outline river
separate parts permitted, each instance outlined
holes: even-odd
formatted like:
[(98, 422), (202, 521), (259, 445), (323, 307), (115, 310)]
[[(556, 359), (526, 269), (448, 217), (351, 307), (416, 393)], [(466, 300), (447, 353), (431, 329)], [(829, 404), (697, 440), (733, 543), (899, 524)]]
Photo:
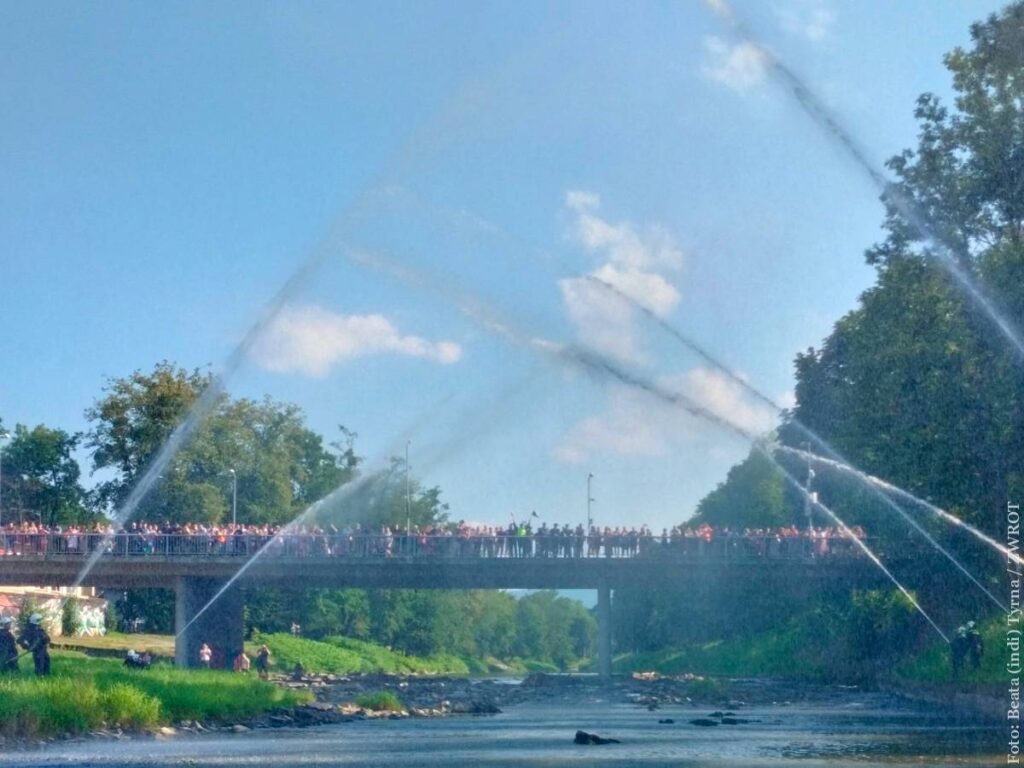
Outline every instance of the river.
[[(785, 766), (920, 766), (1005, 765), (1005, 729), (999, 723), (938, 712), (879, 694), (843, 692), (817, 703), (746, 707), (741, 716), (760, 722), (707, 728), (691, 725), (688, 720), (707, 714), (701, 709), (673, 705), (651, 712), (634, 704), (587, 699), (568, 705), (564, 701), (516, 704), (493, 716), (358, 721), (303, 729), (283, 728), (238, 734), (216, 733), (196, 736), (142, 737), (116, 741), (91, 740), (56, 742), (32, 749), (0, 753), (0, 766), (262, 766), (592, 766), (764, 766), (774, 768)], [(572, 739), (578, 728), (623, 742), (601, 746), (576, 746)]]

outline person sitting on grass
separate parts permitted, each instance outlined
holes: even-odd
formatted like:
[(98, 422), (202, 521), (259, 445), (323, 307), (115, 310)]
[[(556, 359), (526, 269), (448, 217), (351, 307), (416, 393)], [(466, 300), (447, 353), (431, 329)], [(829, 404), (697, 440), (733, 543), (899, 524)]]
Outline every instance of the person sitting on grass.
[(140, 654), (133, 650), (129, 650), (124, 661), (124, 666), (128, 668), (143, 669), (148, 669), (153, 661), (148, 653)]
[(18, 672), (18, 652), (15, 638), (11, 630), (12, 620), (9, 616), (0, 617), (0, 673), (7, 672)]

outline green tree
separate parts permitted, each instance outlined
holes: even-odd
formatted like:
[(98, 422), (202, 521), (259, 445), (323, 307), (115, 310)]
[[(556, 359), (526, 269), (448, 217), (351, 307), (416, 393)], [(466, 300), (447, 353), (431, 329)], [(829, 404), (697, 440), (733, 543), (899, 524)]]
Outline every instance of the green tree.
[(126, 496), (153, 456), (183, 418), (190, 407), (212, 380), (210, 375), (196, 370), (189, 372), (165, 361), (156, 365), (152, 373), (137, 371), (125, 378), (108, 380), (103, 396), (84, 413), (93, 426), (87, 434), (86, 446), (92, 449), (93, 470), (113, 471), (114, 477), (97, 484), (97, 496), (106, 507), (113, 508)]
[(363, 478), (353, 492), (333, 503), (324, 505), (316, 514), (316, 521), (322, 525), (332, 525), (339, 527), (356, 524), (373, 529), (387, 526), (404, 528), (408, 519), (413, 526), (426, 526), (447, 523), (449, 506), (441, 500), (442, 490), (437, 486), (425, 488), (415, 476), (409, 476), (407, 485), (406, 467), (403, 458), (393, 457), (388, 467)]
[[(863, 295), (859, 307), (842, 319), (820, 349), (812, 349), (797, 357), (797, 417), (830, 440), (861, 467), (940, 504), (994, 534), (1000, 529), (1002, 504), (1020, 493), (1024, 476), (1024, 369), (1014, 350), (965, 297), (935, 261), (932, 244), (891, 200), (885, 222), (886, 238), (867, 252), (867, 260), (878, 268), (878, 282)], [(917, 148), (900, 153), (889, 161), (901, 197), (912, 201), (930, 228), (951, 246), (956, 259), (1019, 329), (1024, 323), (1024, 150), (1021, 139), (1024, 134), (1024, 4), (1017, 2), (971, 28), (972, 49), (956, 49), (945, 58), (956, 95), (952, 109), (931, 93), (919, 97), (916, 114), (921, 129)], [(799, 441), (794, 431), (783, 429), (784, 440)]]
[[(322, 437), (307, 428), (301, 408), (267, 398), (261, 401), (246, 399), (233, 400), (223, 394), (216, 406), (166, 468), (157, 486), (140, 505), (138, 517), (149, 520), (218, 522), (231, 517), (231, 469), (237, 478), (239, 522), (284, 523), (354, 476), (359, 460), (354, 452), (351, 433), (341, 427), (345, 445), (326, 446)], [(162, 362), (150, 373), (137, 372), (126, 378), (109, 380), (104, 395), (85, 414), (92, 424), (86, 444), (93, 449), (93, 470), (113, 472), (113, 476), (97, 485), (97, 497), (111, 510), (127, 495), (153, 456), (211, 381), (208, 375)]]
[(80, 436), (40, 425), (31, 429), (20, 424), (15, 427), (11, 441), (3, 446), (2, 483), (3, 512), (5, 520), (16, 518), (51, 525), (89, 522), (97, 517), (88, 507), (86, 494), (80, 483), (81, 470), (73, 454), (79, 444)]
[(730, 469), (725, 480), (700, 501), (691, 523), (735, 528), (783, 526), (798, 521), (797, 513), (786, 493), (786, 482), (781, 471), (758, 450), (752, 450), (747, 458)]

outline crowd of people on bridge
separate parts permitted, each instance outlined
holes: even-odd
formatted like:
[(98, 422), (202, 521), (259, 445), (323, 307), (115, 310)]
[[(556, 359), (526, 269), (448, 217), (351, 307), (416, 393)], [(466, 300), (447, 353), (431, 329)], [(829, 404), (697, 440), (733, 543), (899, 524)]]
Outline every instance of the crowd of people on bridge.
[[(33, 523), (10, 523), (0, 529), (0, 555), (88, 555), (99, 549), (112, 556), (173, 555), (220, 556), (248, 556), (265, 547), (270, 554), (304, 557), (399, 557), (438, 556), (489, 558), (617, 558), (672, 554), (685, 557), (820, 557), (854, 554), (859, 550), (847, 532), (836, 528), (804, 528), (790, 527), (746, 529), (679, 525), (655, 535), (647, 526), (625, 528), (541, 523), (535, 527), (531, 519), (502, 526), (458, 524), (400, 527), (330, 526), (175, 523), (134, 522), (118, 533), (112, 525), (49, 527)], [(854, 526), (853, 534), (862, 539), (865, 531)]]

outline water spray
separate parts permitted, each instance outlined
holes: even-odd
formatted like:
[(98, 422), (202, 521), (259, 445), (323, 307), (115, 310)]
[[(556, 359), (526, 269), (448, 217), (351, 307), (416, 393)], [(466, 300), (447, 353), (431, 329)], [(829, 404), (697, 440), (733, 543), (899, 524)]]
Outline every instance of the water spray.
[(74, 581), (74, 586), (80, 586), (104, 553), (113, 536), (124, 528), (174, 457), (219, 402), (228, 381), (240, 368), (256, 343), (290, 300), (302, 290), (327, 259), (335, 254), (338, 246), (372, 208), (384, 198), (396, 179), (426, 158), (438, 154), (455, 133), (455, 129), (465, 125), (473, 115), (482, 110), (501, 76), (522, 54), (518, 52), (484, 77), (470, 78), (460, 84), (432, 115), (400, 145), (374, 181), (341, 210), (327, 234), (316, 244), (266, 305), (213, 377), (210, 383), (155, 454), (125, 500), (113, 513), (113, 528), (85, 563)]
[(956, 248), (949, 245), (927, 218), (916, 203), (898, 189), (868, 158), (864, 150), (837, 118), (794, 71), (753, 35), (726, 0), (705, 0), (708, 7), (727, 23), (735, 36), (744, 43), (753, 47), (772, 75), (794, 96), (802, 110), (848, 155), (882, 195), (917, 232), (937, 258), (938, 263), (943, 267), (974, 305), (983, 312), (1012, 346), (1020, 359), (1024, 360), (1024, 337), (1014, 323), (1010, 321), (960, 264)]
[(801, 483), (774, 457), (769, 449), (756, 443), (755, 447), (779, 469), (790, 483), (797, 489), (815, 506), (822, 511), (833, 521), (846, 537), (852, 540), (861, 550), (890, 580), (934, 629), (946, 643), (950, 643), (949, 638), (923, 608), (917, 600), (888, 569), (862, 539), (855, 534), (836, 513), (827, 506), (815, 499), (806, 487)]
[[(414, 434), (419, 431), (431, 416), (441, 411), (441, 407), (452, 398), (447, 397), (431, 406), (411, 427), (403, 431), (390, 447), (374, 460), (372, 470), (355, 479), (336, 488), (323, 498), (311, 504), (265, 542), (175, 635), (176, 640), (217, 602), (240, 577), (252, 566), (282, 537), (287, 535), (319, 512), (337, 506), (372, 484), (386, 468), (391, 455)], [(459, 421), (460, 431), (449, 439), (428, 449), (422, 463), (429, 468), (437, 465), (446, 460), (465, 444), (467, 436), (477, 436), (497, 426), (498, 420), (478, 414), (463, 414)], [(533, 381), (536, 371), (530, 371), (527, 375), (504, 388), (492, 401), (502, 404)]]
[[(582, 278), (608, 292), (634, 309), (730, 379), (755, 399), (771, 408), (781, 416), (786, 416), (786, 409), (735, 372), (706, 348), (681, 332), (648, 307), (611, 283), (593, 274), (587, 274)], [(471, 307), (470, 317), (485, 315), (489, 326), (507, 340), (516, 338), (508, 322), (495, 320), (494, 312), (483, 307), (478, 300), (454, 295), (450, 281), (439, 285), (434, 280), (392, 260), (365, 252), (357, 252), (353, 259), (359, 265), (372, 267), (415, 287), (429, 289), (460, 305)], [(898, 504), (865, 475), (861, 478), (869, 492), (901, 517), (996, 605), (1004, 611), (1006, 607), (961, 563)], [(405, 197), (430, 214), (454, 220), (453, 225), (470, 225), (474, 230), (500, 236), (516, 246), (537, 250), (500, 226), (488, 220), (462, 212), (454, 214), (444, 209), (440, 209), (403, 190)], [(620, 367), (585, 348), (561, 348), (560, 353), (587, 367), (601, 368), (627, 386), (643, 386), (638, 380)], [(825, 439), (791, 415), (789, 423), (820, 450), (845, 465), (849, 462)], [(693, 409), (692, 404), (683, 406), (694, 416), (715, 421), (718, 425), (735, 432), (732, 425), (704, 409)], [(682, 406), (678, 395), (664, 390), (655, 396), (673, 398)], [(749, 434), (740, 434), (745, 440), (753, 440)]]
[(937, 517), (967, 532), (990, 547), (1009, 560), (1024, 566), (1024, 557), (1020, 556), (972, 525), (938, 506), (888, 482), (842, 462), (786, 446), (778, 445), (776, 449), (797, 455), (807, 460), (816, 462), (857, 477), (867, 484), (901, 497), (910, 502), (920, 506), (931, 512)]
[[(532, 337), (520, 331), (508, 320), (500, 318), (494, 310), (475, 297), (457, 289), (452, 280), (440, 281), (378, 253), (358, 251), (358, 259), (352, 259), (356, 264), (376, 269), (417, 289), (428, 290), (455, 304), (467, 317), (504, 340), (521, 345), (605, 379), (612, 379), (630, 388), (643, 391), (666, 404), (685, 410), (690, 415), (710, 423), (751, 443), (794, 484), (810, 497), (808, 493), (770, 451), (761, 445), (758, 436), (729, 420), (708, 410), (683, 394), (669, 390), (623, 367), (596, 351), (582, 346), (564, 345)], [(949, 639), (914, 597), (884, 565), (876, 554), (830, 509), (818, 501), (818, 505), (837, 525), (893, 583), (947, 643)]]
[[(805, 457), (829, 461), (837, 467), (848, 467), (870, 492), (883, 503), (898, 514), (936, 550), (948, 560), (996, 605), (1005, 612), (1006, 606), (987, 589), (979, 580), (897, 503), (880, 489), (878, 480), (852, 467), (831, 444), (794, 416), (790, 416), (790, 424), (833, 459), (829, 460), (779, 444), (776, 449), (794, 452)], [(702, 346), (691, 339), (648, 308), (612, 284), (594, 275), (587, 275), (587, 279), (606, 290), (638, 311), (730, 379), (757, 400), (773, 408), (781, 416), (786, 416), (786, 410), (719, 360)], [(896, 490), (912, 499), (918, 498), (901, 489)]]

